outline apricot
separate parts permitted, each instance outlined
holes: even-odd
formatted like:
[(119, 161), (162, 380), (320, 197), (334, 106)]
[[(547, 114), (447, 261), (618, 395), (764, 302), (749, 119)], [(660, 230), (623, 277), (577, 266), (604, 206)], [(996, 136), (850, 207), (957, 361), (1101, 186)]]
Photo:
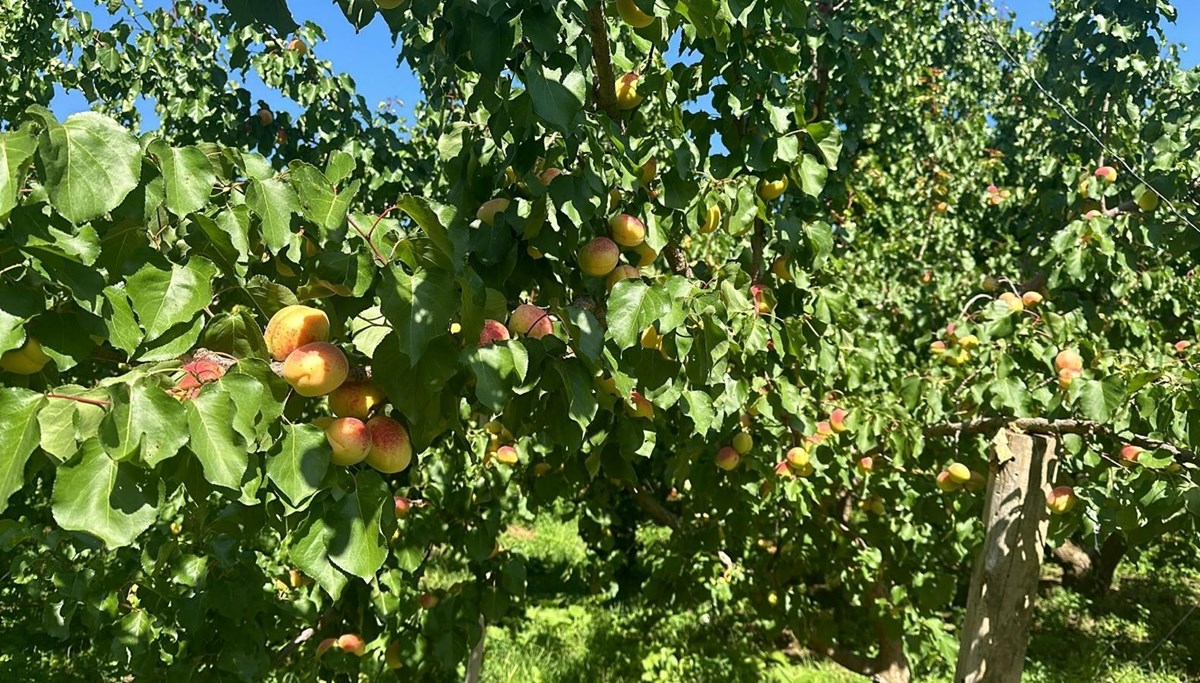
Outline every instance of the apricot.
[(1021, 300), (1026, 307), (1033, 307), (1041, 303), (1044, 298), (1039, 292), (1033, 291), (1028, 291), (1022, 294)]
[(655, 180), (657, 173), (657, 162), (656, 158), (649, 158), (641, 167), (639, 175), (639, 181), (641, 185), (646, 186), (650, 185)]
[(1109, 184), (1115, 183), (1118, 173), (1114, 167), (1105, 165), (1100, 167), (1095, 170), (1094, 175)]
[(51, 359), (45, 354), (39, 341), (30, 335), (19, 349), (9, 350), (0, 355), (0, 369), (16, 374), (25, 375), (31, 375), (40, 372)]
[(639, 219), (628, 214), (620, 214), (611, 218), (608, 223), (613, 241), (622, 246), (629, 247), (635, 247), (645, 242), (646, 230), (645, 224)]
[(366, 424), (360, 419), (356, 417), (342, 417), (335, 420), (326, 427), (325, 433), (332, 450), (332, 462), (337, 465), (348, 466), (362, 462), (368, 455), (372, 447), (371, 433)]
[(306, 55), (309, 50), (308, 45), (302, 40), (298, 38), (294, 38), (288, 45), (288, 49), (301, 55)]
[(521, 304), (514, 310), (509, 319), (508, 330), (514, 337), (521, 336), (526, 336), (539, 339), (552, 333), (553, 327), (550, 315), (546, 310), (531, 304)]
[(579, 252), (579, 262), (582, 269), (587, 275), (598, 277), (607, 276), (617, 265), (620, 253), (619, 248), (614, 241), (606, 237), (597, 237), (586, 244)]
[(482, 348), (500, 341), (508, 341), (509, 337), (508, 330), (501, 321), (488, 319), (483, 321), (483, 329), (479, 331), (479, 343), (475, 346)]
[(377, 416), (368, 421), (367, 426), (371, 433), (372, 447), (366, 459), (367, 464), (379, 471), (388, 474), (399, 473), (409, 466), (413, 454), (411, 441), (408, 433), (404, 426), (395, 420), (385, 416)]
[(731, 446), (725, 446), (719, 450), (716, 456), (715, 461), (718, 467), (726, 471), (730, 471), (736, 468), (740, 462), (741, 455), (736, 449)]
[(771, 267), (771, 271), (776, 277), (782, 281), (792, 281), (793, 277), (788, 268), (788, 262), (786, 257), (781, 255), (774, 260)]
[(1078, 372), (1082, 371), (1083, 364), (1083, 360), (1079, 353), (1072, 349), (1065, 349), (1057, 354), (1055, 358), (1055, 367), (1059, 370), (1072, 370)]
[(516, 465), (519, 461), (519, 457), (515, 448), (509, 445), (505, 445), (498, 448), (495, 453), (496, 460), (502, 464), (507, 465)]
[(303, 305), (293, 305), (284, 307), (274, 314), (268, 323), (264, 335), (269, 353), (276, 360), (284, 360), (295, 350), (302, 346), (315, 342), (325, 342), (329, 340), (330, 332), (330, 325), (328, 317), (323, 311)]
[(1013, 312), (1021, 312), (1024, 308), (1024, 303), (1022, 298), (1011, 292), (1005, 292), (999, 295), (998, 300), (1006, 305), (1009, 310)]
[(753, 438), (748, 432), (739, 432), (732, 438), (732, 447), (741, 455), (747, 454), (753, 448)]
[(776, 180), (769, 181), (764, 179), (760, 181), (757, 190), (759, 197), (765, 201), (771, 201), (781, 196), (787, 189), (789, 182), (787, 176), (785, 175)]
[(386, 393), (378, 386), (370, 382), (346, 382), (333, 391), (328, 398), (330, 410), (336, 417), (352, 417), (364, 420), (368, 418), (372, 411), (387, 401)]
[(616, 284), (622, 280), (634, 278), (635, 279), (640, 277), (640, 273), (635, 267), (628, 265), (619, 265), (610, 273), (606, 279), (607, 290), (611, 290)]
[(786, 462), (792, 467), (798, 470), (804, 468), (810, 464), (810, 455), (807, 450), (801, 447), (793, 447), (786, 452)]
[(616, 98), (618, 107), (623, 110), (633, 109), (641, 103), (644, 98), (637, 91), (637, 83), (640, 77), (637, 73), (626, 73), (619, 79), (615, 85)]
[(957, 490), (961, 486), (954, 481), (948, 471), (943, 470), (936, 476), (936, 484), (939, 489), (944, 492), (952, 492)]
[(845, 420), (849, 413), (843, 409), (839, 408), (831, 411), (829, 422), (830, 426), (835, 433), (840, 433), (848, 430), (845, 424)]
[(956, 484), (963, 484), (970, 480), (971, 476), (970, 470), (964, 465), (958, 462), (953, 462), (947, 470), (950, 480)]
[(299, 395), (309, 397), (323, 396), (338, 388), (346, 379), (349, 369), (348, 362), (345, 356), (339, 348), (326, 342), (313, 342), (299, 347), (288, 355), (283, 365), (282, 376)]
[(412, 502), (407, 498), (399, 496), (394, 496), (394, 513), (397, 519), (401, 519), (407, 517), (412, 507)]
[(1071, 486), (1058, 486), (1051, 490), (1047, 497), (1047, 505), (1052, 514), (1060, 515), (1068, 512), (1076, 505), (1077, 499)]
[(343, 634), (337, 640), (337, 646), (343, 651), (360, 657), (365, 654), (366, 644), (364, 640), (356, 634)]
[(638, 268), (644, 268), (649, 266), (656, 260), (658, 253), (644, 242), (634, 248), (634, 252), (638, 255), (638, 259), (635, 265)]
[(706, 209), (705, 221), (698, 231), (703, 234), (708, 234), (714, 232), (721, 224), (722, 213), (719, 204), (713, 204)]
[(654, 20), (654, 16), (646, 14), (635, 4), (634, 0), (617, 0), (616, 7), (618, 13), (622, 20), (634, 28), (638, 29), (648, 27)]
[(503, 198), (495, 198), (483, 203), (477, 211), (477, 218), (482, 222), (490, 226), (494, 224), (496, 214), (506, 211), (510, 205), (510, 200)]
[(654, 415), (654, 405), (638, 391), (632, 391), (630, 395), (629, 401), (625, 403), (625, 410), (631, 417), (652, 419)]

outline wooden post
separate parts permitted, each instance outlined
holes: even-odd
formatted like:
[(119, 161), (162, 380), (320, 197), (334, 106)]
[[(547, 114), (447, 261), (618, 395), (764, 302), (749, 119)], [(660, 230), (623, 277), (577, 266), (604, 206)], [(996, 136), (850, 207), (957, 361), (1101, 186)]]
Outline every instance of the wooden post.
[(984, 512), (985, 540), (974, 567), (967, 607), (961, 634), (955, 681), (962, 683), (1015, 683), (1021, 680), (1037, 591), (1048, 524), (1047, 496), (1056, 467), (1056, 441), (1053, 436), (1018, 433), (1003, 428), (994, 439)]

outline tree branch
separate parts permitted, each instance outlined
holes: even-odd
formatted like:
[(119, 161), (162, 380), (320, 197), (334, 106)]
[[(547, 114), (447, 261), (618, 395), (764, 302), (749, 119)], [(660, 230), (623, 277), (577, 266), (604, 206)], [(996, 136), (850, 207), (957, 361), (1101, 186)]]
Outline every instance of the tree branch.
[(1092, 434), (1114, 439), (1149, 450), (1160, 450), (1170, 454), (1178, 459), (1190, 462), (1199, 462), (1200, 458), (1195, 452), (1180, 448), (1168, 442), (1140, 435), (1121, 435), (1107, 425), (1087, 420), (1066, 419), (1052, 420), (1044, 418), (1024, 418), (988, 417), (953, 423), (944, 423), (927, 427), (924, 431), (925, 436), (931, 438), (951, 437), (961, 433), (972, 434), (997, 431), (1003, 427), (1027, 433), (1057, 435), (1067, 434), (1086, 435)]
[(762, 270), (762, 255), (765, 242), (764, 225), (764, 221), (760, 218), (755, 219), (754, 229), (751, 240), (752, 259), (750, 273), (752, 283), (759, 283)]
[(677, 531), (682, 529), (682, 523), (677, 516), (664, 508), (644, 487), (632, 484), (627, 484), (634, 502), (656, 522)]
[(599, 107), (611, 118), (616, 120), (618, 112), (616, 100), (615, 83), (612, 65), (607, 23), (604, 10), (604, 0), (599, 0), (587, 11), (588, 31), (591, 39), (596, 82), (594, 86), (597, 93)]
[(690, 279), (693, 277), (692, 270), (682, 249), (672, 241), (667, 243), (663, 249), (663, 254), (668, 264), (673, 272), (678, 275), (682, 275)]

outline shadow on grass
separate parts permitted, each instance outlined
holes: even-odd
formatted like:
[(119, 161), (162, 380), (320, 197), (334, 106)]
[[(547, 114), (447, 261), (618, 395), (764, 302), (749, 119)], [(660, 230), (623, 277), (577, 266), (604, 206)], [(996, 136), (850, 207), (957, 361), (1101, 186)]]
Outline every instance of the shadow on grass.
[(1200, 680), (1200, 573), (1161, 566), (1148, 572), (1126, 567), (1113, 591), (1094, 600), (1061, 588), (1051, 589), (1042, 597), (1028, 651), (1030, 669), (1047, 680), (1121, 681), (1126, 682)]

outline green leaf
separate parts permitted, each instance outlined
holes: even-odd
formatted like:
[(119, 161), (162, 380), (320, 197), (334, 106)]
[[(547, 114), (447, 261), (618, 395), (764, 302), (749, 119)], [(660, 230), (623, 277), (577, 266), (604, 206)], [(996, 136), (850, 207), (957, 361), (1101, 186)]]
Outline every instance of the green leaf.
[(382, 566), (388, 555), (388, 550), (382, 527), (384, 511), (391, 511), (392, 494), (386, 483), (374, 471), (362, 470), (355, 477), (355, 488), (341, 499), (335, 508), (330, 510), (327, 520), (333, 531), (330, 547), (329, 557), (333, 564), (351, 574), (368, 581), (372, 579)]
[(212, 301), (212, 282), (217, 273), (216, 267), (209, 261), (199, 258), (191, 258), (186, 265), (174, 265), (168, 272), (149, 263), (128, 279), (127, 291), (148, 340), (154, 340), (175, 325), (188, 322)]
[(0, 288), (0, 353), (23, 346), (26, 336), (24, 325), (43, 309), (45, 305), (43, 293), (31, 287), (4, 286)]
[(28, 174), (30, 161), (37, 148), (36, 139), (26, 127), (0, 134), (0, 222), (4, 221), (17, 203), (17, 198)]
[(247, 307), (235, 305), (227, 312), (219, 313), (210, 320), (201, 337), (201, 343), (205, 348), (230, 355), (236, 358), (256, 358), (267, 359), (268, 355), (263, 333), (252, 311)]
[(823, 190), (828, 174), (828, 170), (817, 158), (810, 154), (804, 154), (799, 171), (802, 191), (812, 197), (818, 197)]
[(639, 280), (626, 279), (617, 283), (609, 295), (608, 314), (609, 335), (622, 351), (633, 347), (638, 341), (643, 330), (652, 324), (669, 311), (670, 303), (666, 296), (659, 290), (651, 287)]
[(6, 509), (9, 497), (24, 486), (24, 468), (39, 441), (39, 426), (37, 415), (47, 400), (39, 393), (20, 388), (0, 387), (0, 513)]
[(128, 546), (156, 520), (160, 482), (155, 475), (130, 465), (112, 460), (94, 439), (84, 443), (79, 458), (58, 468), (52, 494), (52, 508), (55, 521), (64, 529), (89, 533), (99, 538), (110, 548)]
[(519, 380), (513, 353), (508, 345), (514, 342), (509, 342), (504, 344), (497, 344), (477, 349), (470, 349), (465, 352), (467, 363), (475, 374), (476, 380), (475, 392), (478, 400), (499, 413), (512, 397), (513, 389)]
[(358, 191), (361, 181), (355, 181), (339, 192), (320, 170), (304, 162), (294, 161), (289, 166), (291, 183), (299, 198), (305, 216), (317, 226), (322, 238), (327, 238), (345, 228), (350, 205)]
[(806, 128), (807, 132), (817, 146), (828, 170), (835, 170), (843, 146), (841, 131), (832, 121), (810, 123)]
[(453, 210), (421, 198), (410, 195), (404, 195), (397, 204), (397, 208), (410, 217), (435, 246), (447, 259), (447, 263), (453, 265), (456, 273), (460, 268), (465, 249), (465, 231), (459, 231), (453, 235), (447, 228), (447, 223), (455, 218)]
[(173, 148), (161, 139), (150, 144), (148, 150), (158, 161), (164, 180), (167, 207), (170, 212), (181, 217), (203, 208), (207, 202), (217, 178), (211, 163), (204, 153), (194, 147)]
[(187, 442), (187, 435), (181, 428), (187, 421), (186, 410), (180, 402), (169, 395), (152, 379), (144, 378), (130, 384), (117, 385), (111, 392), (111, 407), (101, 426), (101, 442), (111, 459), (122, 461), (140, 457), (141, 461), (151, 468), (176, 455)]
[(569, 417), (580, 426), (581, 430), (585, 431), (595, 417), (598, 407), (595, 392), (595, 387), (591, 374), (578, 359), (566, 359), (556, 365), (567, 392), (567, 408)]
[(219, 389), (206, 389), (196, 398), (184, 404), (187, 414), (187, 422), (190, 439), (189, 448), (200, 461), (206, 480), (215, 485), (235, 490), (239, 489), (249, 467), (248, 451), (234, 430), (235, 416), (235, 405), (229, 394)]
[(304, 574), (314, 579), (335, 600), (339, 598), (348, 581), (347, 576), (331, 563), (328, 556), (330, 545), (334, 537), (334, 531), (319, 515), (315, 509), (292, 535), (292, 544), (288, 552), (288, 556)]
[(51, 203), (58, 212), (74, 224), (81, 224), (114, 210), (137, 185), (141, 170), (141, 149), (132, 134), (112, 119), (95, 112), (85, 112), (72, 115), (60, 125), (51, 112), (41, 107), (31, 107), (29, 113), (39, 119), (44, 128), (39, 140), (39, 172), (43, 177)]
[(411, 364), (416, 366), (431, 340), (448, 335), (451, 319), (458, 310), (459, 296), (454, 280), (448, 273), (432, 270), (419, 270), (410, 276), (398, 265), (394, 265), (385, 270), (378, 290), (383, 314), (394, 329), (402, 352), (409, 356)]
[(246, 190), (246, 203), (252, 212), (259, 217), (263, 241), (270, 252), (277, 253), (288, 245), (293, 236), (291, 229), (292, 216), (300, 211), (299, 199), (290, 185), (277, 179), (269, 178), (252, 182)]
[(1089, 380), (1081, 387), (1079, 395), (1079, 402), (1081, 410), (1087, 418), (1100, 422), (1108, 422), (1123, 403), (1125, 398), (1124, 384), (1119, 377), (1114, 376), (1101, 380)]
[(570, 132), (575, 118), (581, 113), (586, 94), (586, 81), (581, 71), (575, 68), (555, 70), (536, 63), (530, 63), (524, 70), (522, 78), (532, 99), (534, 113), (552, 128), (564, 133)]
[(301, 507), (320, 490), (320, 485), (330, 466), (332, 454), (325, 434), (319, 427), (310, 424), (294, 425), (285, 426), (283, 436), (272, 450), (267, 460), (267, 476), (294, 507)]
[(108, 336), (108, 340), (114, 347), (123, 351), (132, 356), (139, 345), (144, 340), (142, 330), (137, 321), (123, 287), (109, 286), (103, 292), (106, 302), (104, 310), (104, 318)]

